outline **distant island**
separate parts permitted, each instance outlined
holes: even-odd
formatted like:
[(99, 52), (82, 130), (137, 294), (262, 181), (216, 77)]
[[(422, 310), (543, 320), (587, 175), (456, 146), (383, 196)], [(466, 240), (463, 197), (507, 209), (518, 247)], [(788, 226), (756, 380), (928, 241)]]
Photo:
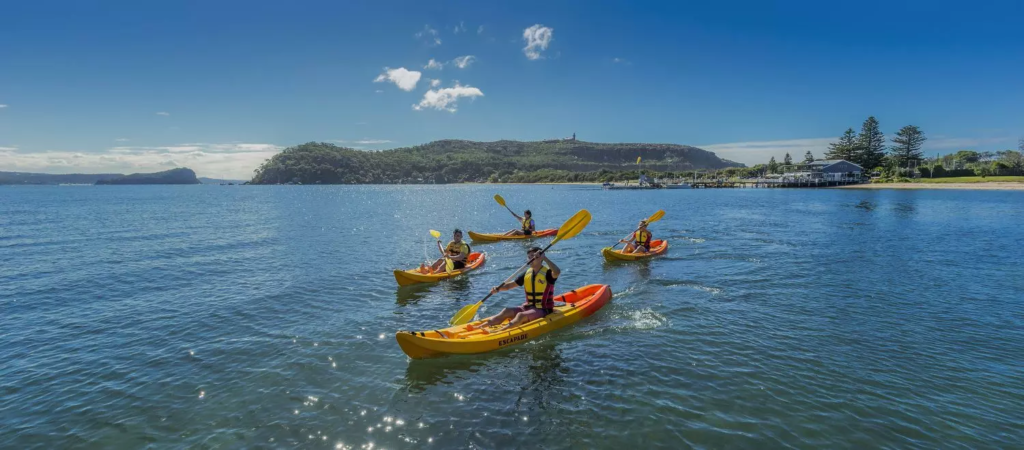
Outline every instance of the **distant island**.
[(139, 173), (127, 175), (115, 178), (98, 180), (95, 184), (100, 185), (138, 185), (171, 184), (201, 184), (194, 171), (187, 168), (177, 168), (166, 171), (153, 173)]
[(17, 172), (0, 172), (0, 185), (48, 185), (71, 184), (86, 184), (90, 185), (95, 184), (99, 181), (123, 177), (123, 174), (52, 174)]
[(156, 173), (139, 173), (127, 175), (121, 174), (52, 174), (17, 172), (0, 172), (0, 185), (60, 185), (64, 184), (87, 185), (122, 185), (145, 184), (201, 184), (194, 171), (187, 168), (180, 168)]
[(641, 169), (653, 176), (682, 176), (683, 172), (705, 169), (744, 169), (743, 164), (719, 158), (712, 152), (687, 145), (630, 143), (596, 143), (579, 141), (568, 139), (529, 142), (511, 141), (480, 142), (463, 140), (443, 140), (412, 147), (378, 151), (364, 151), (323, 143), (311, 142), (288, 148), (272, 157), (257, 168), (250, 184), (415, 184), (481, 182), (507, 183), (566, 182), (593, 182), (616, 181), (637, 178)]

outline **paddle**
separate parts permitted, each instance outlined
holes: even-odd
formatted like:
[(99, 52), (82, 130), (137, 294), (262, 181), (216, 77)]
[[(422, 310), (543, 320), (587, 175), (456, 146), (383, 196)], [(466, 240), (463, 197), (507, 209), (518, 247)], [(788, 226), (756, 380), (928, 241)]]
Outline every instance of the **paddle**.
[[(586, 210), (580, 210), (564, 223), (560, 227), (557, 235), (535, 258), (540, 256), (556, 243), (562, 240), (570, 239), (574, 237), (588, 225), (591, 219), (591, 214)], [(475, 316), (480, 306), (494, 294), (489, 293), (483, 299), (474, 304), (467, 305), (459, 310), (452, 318), (449, 322), (452, 325), (461, 325), (470, 322)], [(533, 260), (533, 258), (524, 265), (519, 268), (508, 278), (501, 284), (503, 285), (511, 281), (523, 270), (527, 268)]]
[(441, 245), (441, 239), (440, 241), (441, 233), (436, 230), (429, 230), (430, 234), (437, 240), (437, 244), (440, 252), (445, 259), (445, 267), (447, 273), (451, 273), (454, 268), (454, 264), (452, 260), (446, 255), (444, 250)]
[(516, 216), (516, 215), (506, 204), (505, 200), (500, 195), (496, 194), (495, 194), (494, 198), (497, 203), (509, 210), (509, 212)]
[[(648, 225), (654, 222), (661, 220), (665, 214), (665, 210), (659, 210), (653, 214), (648, 218), (645, 221)], [(629, 237), (634, 235), (640, 228), (638, 228), (625, 237), (622, 240), (628, 239)], [(622, 242), (618, 242), (610, 248), (614, 249)]]

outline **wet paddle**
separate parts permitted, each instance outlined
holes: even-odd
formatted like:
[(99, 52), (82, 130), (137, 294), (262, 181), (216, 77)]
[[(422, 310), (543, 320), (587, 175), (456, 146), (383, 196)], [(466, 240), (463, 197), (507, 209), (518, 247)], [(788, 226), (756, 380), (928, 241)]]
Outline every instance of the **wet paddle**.
[(437, 244), (440, 252), (445, 259), (445, 267), (447, 273), (451, 273), (454, 268), (454, 264), (452, 260), (447, 256), (441, 244), (441, 239), (440, 241), (441, 233), (436, 230), (429, 230), (430, 234), (437, 240)]
[[(588, 225), (591, 219), (591, 214), (586, 210), (580, 210), (559, 227), (558, 235), (537, 255), (541, 255), (557, 242), (574, 237)], [(483, 299), (476, 303), (465, 306), (456, 313), (449, 322), (452, 325), (461, 325), (472, 321), (481, 305), (494, 294), (489, 293)], [(523, 270), (527, 268), (532, 261), (532, 259), (519, 268), (509, 277), (502, 284), (510, 282)]]

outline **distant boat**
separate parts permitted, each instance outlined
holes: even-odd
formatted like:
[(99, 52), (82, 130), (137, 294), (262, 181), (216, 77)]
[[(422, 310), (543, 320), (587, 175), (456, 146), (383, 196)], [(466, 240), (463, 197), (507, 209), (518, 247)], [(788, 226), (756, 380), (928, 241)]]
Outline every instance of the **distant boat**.
[(682, 183), (678, 184), (668, 184), (664, 186), (667, 189), (690, 189), (693, 187), (689, 184), (685, 183)]

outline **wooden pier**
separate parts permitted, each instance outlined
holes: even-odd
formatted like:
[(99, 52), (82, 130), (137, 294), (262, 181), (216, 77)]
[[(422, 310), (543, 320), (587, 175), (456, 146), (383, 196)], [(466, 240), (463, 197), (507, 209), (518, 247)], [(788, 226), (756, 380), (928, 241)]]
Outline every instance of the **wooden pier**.
[(836, 181), (820, 179), (793, 179), (789, 180), (769, 179), (759, 179), (755, 180), (711, 180), (690, 182), (690, 185), (695, 189), (724, 188), (806, 188), (842, 186), (862, 183), (862, 181), (846, 180)]

